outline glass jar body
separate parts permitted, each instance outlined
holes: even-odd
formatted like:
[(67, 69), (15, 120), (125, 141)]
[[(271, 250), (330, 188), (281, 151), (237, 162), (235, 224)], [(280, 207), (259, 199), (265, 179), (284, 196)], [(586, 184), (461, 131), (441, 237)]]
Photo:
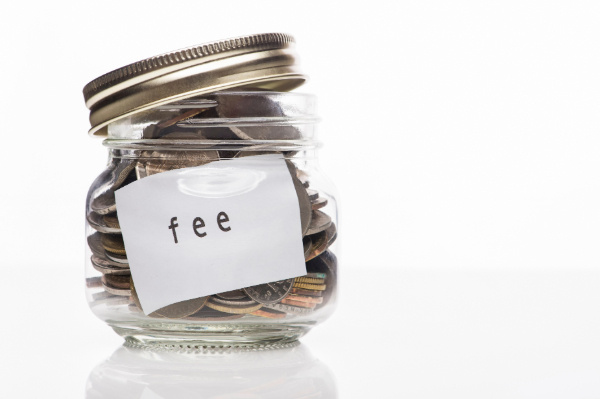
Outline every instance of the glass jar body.
[[(321, 172), (317, 163), (314, 129), (314, 100), (311, 96), (277, 93), (229, 93), (207, 98), (188, 100), (109, 125), (109, 135), (105, 143), (109, 150), (108, 164), (89, 189), (86, 206), (86, 264), (87, 298), (93, 312), (129, 342), (142, 345), (193, 346), (251, 346), (278, 345), (296, 340), (312, 327), (329, 317), (335, 306), (337, 290), (337, 208), (333, 185)], [(293, 191), (299, 230), (294, 237), (293, 250), (302, 252), (305, 271), (283, 280), (265, 281), (249, 286), (235, 286), (236, 275), (219, 275), (214, 269), (226, 268), (208, 245), (206, 254), (214, 259), (210, 266), (202, 265), (204, 256), (198, 257), (198, 263), (214, 281), (214, 287), (226, 286), (230, 281), (234, 290), (209, 292), (212, 279), (202, 279), (202, 292), (196, 297), (188, 295), (185, 300), (148, 312), (149, 297), (161, 296), (161, 289), (178, 291), (173, 281), (181, 281), (187, 272), (196, 273), (175, 262), (155, 273), (152, 291), (145, 287), (144, 296), (139, 295), (141, 281), (148, 281), (151, 265), (139, 261), (133, 266), (133, 249), (145, 247), (124, 222), (136, 218), (125, 214), (125, 203), (118, 193), (120, 189), (135, 187), (157, 180), (157, 175), (177, 182), (178, 194), (192, 195), (198, 202), (198, 217), (193, 220), (175, 219), (161, 225), (163, 236), (174, 240), (169, 248), (177, 248), (185, 227), (197, 243), (206, 243), (209, 222), (220, 228), (216, 232), (225, 237), (239, 222), (229, 215), (206, 215), (202, 210), (207, 196), (214, 203), (229, 201), (250, 215), (260, 214), (256, 204), (245, 199), (249, 192), (259, 190), (271, 170), (285, 170)], [(270, 231), (269, 240), (260, 240), (261, 228), (271, 224), (258, 218), (255, 238), (260, 249), (252, 248), (245, 276), (263, 272), (256, 262), (257, 252), (266, 265), (276, 256), (288, 258), (278, 250), (282, 245)], [(247, 249), (242, 245), (233, 245), (222, 256), (223, 260), (245, 258)], [(146, 200), (162, 206), (162, 191)], [(257, 165), (254, 174), (248, 172), (247, 165)], [(149, 240), (147, 249), (158, 253)], [(193, 289), (194, 283), (185, 283), (186, 289)], [(227, 116), (219, 107), (232, 113)], [(116, 197), (122, 207), (120, 214)], [(281, 269), (288, 266), (283, 260)]]

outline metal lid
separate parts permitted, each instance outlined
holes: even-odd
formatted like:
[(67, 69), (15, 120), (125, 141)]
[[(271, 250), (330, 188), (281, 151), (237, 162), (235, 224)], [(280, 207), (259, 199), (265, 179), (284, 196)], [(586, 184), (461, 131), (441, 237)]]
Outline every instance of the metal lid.
[(176, 101), (208, 93), (234, 88), (289, 91), (303, 84), (307, 77), (298, 70), (293, 36), (281, 33), (272, 33), (246, 36), (191, 47), (152, 57), (120, 68), (101, 76), (87, 84), (83, 90), (86, 106), (90, 109), (91, 135), (107, 136), (107, 126), (112, 122), (139, 112)]

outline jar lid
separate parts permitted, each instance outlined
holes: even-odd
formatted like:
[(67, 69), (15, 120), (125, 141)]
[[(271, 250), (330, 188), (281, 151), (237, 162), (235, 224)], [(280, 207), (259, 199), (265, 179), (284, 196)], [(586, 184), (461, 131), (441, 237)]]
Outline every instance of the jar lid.
[(271, 33), (246, 36), (194, 46), (149, 58), (120, 68), (101, 76), (90, 82), (83, 89), (86, 106), (90, 109), (91, 135), (106, 136), (108, 124), (122, 118), (162, 105), (200, 95), (233, 88), (259, 90), (289, 91), (303, 84), (307, 77), (298, 70), (293, 36), (280, 33)]

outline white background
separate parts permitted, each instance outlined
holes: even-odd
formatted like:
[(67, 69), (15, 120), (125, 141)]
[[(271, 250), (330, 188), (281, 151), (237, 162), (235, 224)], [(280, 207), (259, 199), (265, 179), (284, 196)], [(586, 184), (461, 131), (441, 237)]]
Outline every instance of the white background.
[(150, 1), (92, 2), (58, 1), (4, 2), (0, 7), (0, 113), (2, 125), (0, 244), (3, 272), (1, 337), (6, 347), (0, 361), (3, 397), (83, 397), (86, 378), (93, 366), (116, 350), (121, 340), (86, 309), (83, 291), (84, 202), (88, 186), (105, 164), (106, 148), (86, 134), (89, 127), (81, 89), (87, 82), (112, 69), (159, 53), (208, 41), (258, 32), (281, 31), (295, 35), (304, 70), (312, 79), (302, 90), (319, 96), (322, 168), (338, 185), (342, 209), (342, 296), (338, 313), (303, 341), (335, 374), (340, 398), (368, 396), (377, 391), (380, 397), (542, 397), (597, 398), (600, 394), (599, 336), (600, 228), (600, 3), (593, 1), (372, 1), (368, 2), (334, 1)]

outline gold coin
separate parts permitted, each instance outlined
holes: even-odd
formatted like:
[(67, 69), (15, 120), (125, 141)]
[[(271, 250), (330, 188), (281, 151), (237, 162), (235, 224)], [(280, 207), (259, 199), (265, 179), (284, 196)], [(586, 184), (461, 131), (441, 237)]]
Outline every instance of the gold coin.
[(115, 213), (110, 215), (104, 215), (103, 218), (104, 223), (110, 228), (115, 229), (120, 229), (120, 226), (118, 218)]
[(319, 291), (323, 291), (327, 288), (325, 284), (317, 284), (299, 283), (295, 283), (294, 286), (296, 288), (311, 290)]
[(234, 306), (217, 304), (213, 302), (208, 301), (206, 305), (208, 307), (215, 310), (227, 313), (238, 314), (248, 314), (256, 311), (260, 309), (263, 305), (259, 303), (260, 304), (249, 306)]
[(110, 234), (103, 234), (101, 237), (101, 241), (103, 246), (106, 250), (106, 251), (120, 255), (126, 255), (126, 253), (123, 241), (122, 235)]
[(286, 299), (292, 300), (294, 301), (312, 303), (316, 304), (320, 304), (324, 301), (322, 297), (317, 297), (305, 296), (297, 295), (291, 294), (293, 295), (289, 295)]
[(295, 280), (296, 283), (300, 283), (319, 284), (323, 284), (325, 283), (325, 279), (306, 277), (296, 277)]

